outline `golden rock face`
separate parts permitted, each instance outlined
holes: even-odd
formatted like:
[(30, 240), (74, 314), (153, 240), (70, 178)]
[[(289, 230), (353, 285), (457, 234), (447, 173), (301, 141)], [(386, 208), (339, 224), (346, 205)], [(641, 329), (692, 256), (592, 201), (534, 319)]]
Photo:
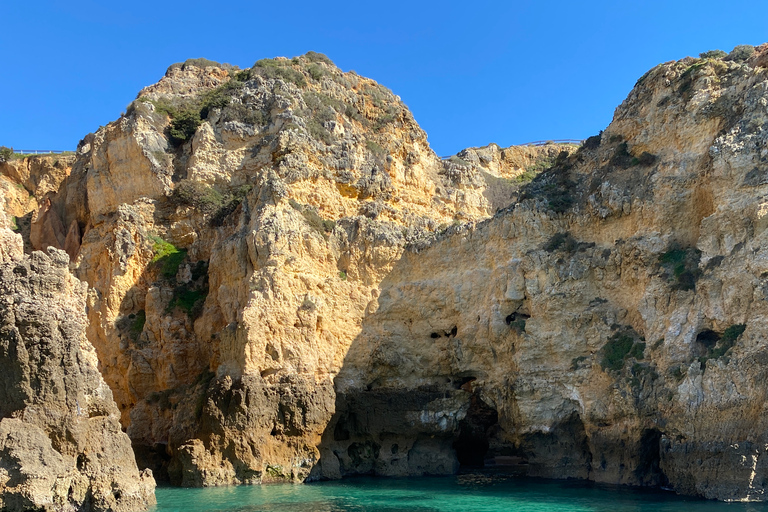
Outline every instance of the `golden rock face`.
[[(409, 244), (426, 245), (436, 234), (464, 222), (485, 218), (514, 201), (523, 180), (515, 179), (528, 168), (534, 173), (566, 147), (518, 148), (473, 148), (444, 163), (430, 150), (425, 136), (399, 98), (371, 80), (341, 71), (323, 58), (305, 57), (264, 61), (245, 71), (197, 63), (171, 67), (160, 82), (143, 90), (124, 116), (83, 140), (69, 174), (37, 215), (33, 247), (52, 245), (72, 251), (74, 275), (89, 283), (87, 335), (97, 349), (101, 370), (113, 393), (132, 439), (157, 474), (194, 486), (306, 477), (319, 456), (318, 445), (335, 408), (333, 382), (367, 315), (374, 313), (380, 286)], [(245, 400), (244, 419), (231, 408), (230, 400)]]
[[(329, 477), (360, 473), (399, 475), (449, 472), (476, 460), (516, 461), (527, 474), (639, 485), (669, 485), (680, 492), (727, 500), (760, 495), (760, 478), (750, 481), (739, 462), (762, 444), (762, 368), (764, 312), (762, 239), (767, 207), (763, 162), (766, 78), (762, 46), (748, 62), (690, 59), (660, 65), (640, 79), (604, 133), (580, 146), (470, 148), (443, 162), (429, 148), (425, 136), (399, 98), (369, 79), (341, 71), (318, 55), (260, 61), (248, 71), (196, 65), (173, 66), (159, 83), (144, 89), (125, 115), (86, 140), (50, 207), (62, 226), (76, 225), (82, 234), (72, 271), (92, 287), (88, 297), (89, 335), (141, 461), (178, 484), (209, 485)], [(689, 454), (712, 461), (711, 469), (692, 469)]]

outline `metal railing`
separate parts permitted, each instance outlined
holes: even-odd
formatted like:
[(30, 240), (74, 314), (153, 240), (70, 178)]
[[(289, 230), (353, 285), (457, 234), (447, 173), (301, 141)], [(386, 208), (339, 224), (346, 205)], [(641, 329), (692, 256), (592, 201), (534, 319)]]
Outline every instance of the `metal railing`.
[(9, 148), (16, 154), (29, 154), (36, 155), (55, 154), (70, 153), (74, 153), (74, 151), (68, 150), (50, 150), (28, 149), (21, 149)]

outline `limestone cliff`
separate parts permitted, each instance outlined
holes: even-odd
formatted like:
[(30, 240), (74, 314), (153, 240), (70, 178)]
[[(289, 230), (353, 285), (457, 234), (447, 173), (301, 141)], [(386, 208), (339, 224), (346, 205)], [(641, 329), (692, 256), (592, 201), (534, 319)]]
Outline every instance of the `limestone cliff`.
[[(324, 437), (318, 473), (339, 475), (368, 471), (384, 474), (416, 474), (449, 468), (455, 453), (463, 464), (516, 462), (512, 469), (536, 476), (584, 478), (601, 482), (669, 487), (681, 493), (728, 500), (764, 500), (768, 474), (766, 426), (766, 275), (766, 133), (768, 73), (760, 63), (768, 54), (766, 44), (748, 62), (690, 58), (658, 66), (641, 78), (604, 133), (586, 141), (580, 150), (537, 177), (521, 194), (521, 201), (484, 222), (464, 226), (420, 251), (407, 251), (386, 276), (335, 381), (338, 409)], [(404, 436), (392, 424), (409, 424)], [(433, 458), (424, 464), (425, 451)]]
[(138, 471), (128, 436), (120, 430), (119, 413), (110, 391), (98, 372), (96, 354), (92, 346), (85, 338), (85, 313), (86, 285), (69, 274), (67, 253), (51, 248), (46, 255), (40, 251), (24, 257), (21, 236), (13, 234), (7, 227), (4, 214), (0, 212), (0, 378), (0, 504), (3, 510), (88, 511), (125, 511), (144, 510), (154, 502), (154, 482), (150, 473)]
[[(425, 136), (399, 98), (371, 80), (338, 70), (326, 56), (312, 53), (292, 59), (263, 59), (246, 71), (198, 60), (172, 66), (160, 82), (143, 90), (121, 118), (81, 141), (72, 171), (49, 206), (47, 216), (83, 235), (75, 238), (74, 274), (90, 284), (88, 336), (98, 351), (101, 370), (116, 399), (140, 460), (176, 483), (201, 486), (305, 478), (318, 458), (317, 444), (335, 409), (333, 381), (379, 285), (409, 243), (420, 243), (447, 227), (487, 216), (513, 201), (516, 190), (562, 148), (552, 145), (516, 153), (493, 146), (469, 151), (443, 163), (430, 149)], [(501, 183), (504, 194), (491, 195), (489, 191)]]
[(245, 71), (200, 60), (172, 66), (160, 82), (143, 90), (124, 116), (81, 141), (72, 170), (47, 206), (48, 217), (73, 228), (73, 273), (90, 284), (87, 332), (142, 464), (181, 485), (214, 485), (364, 474), (405, 475), (453, 472), (460, 464), (515, 463), (512, 469), (532, 475), (583, 478), (604, 482), (672, 487), (678, 492), (722, 499), (762, 499), (766, 474), (763, 376), (765, 295), (762, 232), (766, 210), (764, 168), (768, 46), (744, 58), (687, 59), (658, 66), (641, 78), (604, 133), (576, 148), (470, 148), (443, 162), (429, 148), (425, 135), (397, 96), (369, 79), (340, 71), (323, 55), (312, 53), (292, 59), (264, 59)]

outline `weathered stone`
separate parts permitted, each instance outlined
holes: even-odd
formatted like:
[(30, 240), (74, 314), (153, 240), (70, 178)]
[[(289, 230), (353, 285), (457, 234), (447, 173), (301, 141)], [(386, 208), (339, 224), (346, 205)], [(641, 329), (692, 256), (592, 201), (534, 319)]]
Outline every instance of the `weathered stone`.
[(14, 253), (0, 259), (0, 395), (0, 506), (5, 510), (41, 510), (50, 511), (101, 510), (126, 511), (143, 510), (154, 503), (154, 482), (150, 472), (138, 470), (128, 436), (121, 431), (118, 412), (111, 393), (98, 372), (95, 352), (84, 336), (86, 320), (85, 309), (86, 286), (68, 272), (69, 257), (62, 251), (50, 248), (48, 254), (37, 252), (21, 258)]

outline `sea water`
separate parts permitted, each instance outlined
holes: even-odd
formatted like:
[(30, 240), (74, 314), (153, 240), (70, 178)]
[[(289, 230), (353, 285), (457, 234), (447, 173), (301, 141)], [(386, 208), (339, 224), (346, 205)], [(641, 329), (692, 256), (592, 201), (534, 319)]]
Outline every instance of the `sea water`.
[(157, 506), (155, 512), (364, 512), (569, 512), (606, 512), (610, 511), (661, 512), (768, 512), (768, 503), (725, 503), (680, 497), (670, 492), (592, 484), (581, 481), (566, 481), (535, 479), (480, 473), (446, 477), (396, 478), (355, 478), (338, 481), (304, 484), (281, 484), (193, 489), (161, 487), (157, 489)]

